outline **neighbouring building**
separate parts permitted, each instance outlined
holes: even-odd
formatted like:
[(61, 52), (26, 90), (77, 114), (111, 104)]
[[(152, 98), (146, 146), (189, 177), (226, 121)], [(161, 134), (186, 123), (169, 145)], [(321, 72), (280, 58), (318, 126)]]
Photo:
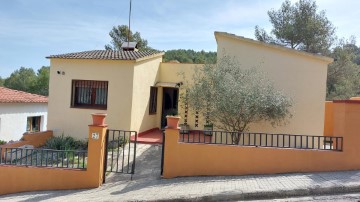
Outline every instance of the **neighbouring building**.
[(3, 87), (0, 87), (0, 140), (10, 141), (13, 140), (15, 141), (20, 139), (25, 132), (32, 132), (45, 131), (47, 127), (47, 109), (48, 101), (47, 97), (15, 90)]
[[(194, 113), (190, 112), (185, 116), (185, 109), (179, 102), (179, 96), (182, 90), (183, 77), (178, 73), (183, 72), (189, 79), (196, 68), (202, 68), (203, 64), (162, 63), (163, 52), (144, 52), (126, 49), (121, 51), (101, 50), (55, 55), (48, 56), (51, 64), (50, 73), (50, 81), (48, 129), (53, 130), (56, 136), (63, 134), (82, 139), (87, 137), (87, 125), (92, 122), (89, 114), (99, 112), (108, 114), (107, 121), (109, 128), (142, 132), (155, 128), (162, 128), (167, 110), (177, 108), (191, 129), (202, 130), (204, 124), (203, 117), (195, 118)], [(273, 128), (266, 124), (256, 124), (251, 126), (250, 130), (254, 132), (283, 133), (293, 134), (322, 135), (324, 126), (324, 106), (326, 87), (327, 66), (334, 59), (265, 43), (222, 32), (215, 32), (218, 49), (218, 58), (225, 54), (233, 56), (241, 63), (241, 68), (248, 68), (256, 66), (265, 71), (278, 89), (282, 90), (293, 99), (294, 105), (292, 109), (293, 116), (288, 125)]]

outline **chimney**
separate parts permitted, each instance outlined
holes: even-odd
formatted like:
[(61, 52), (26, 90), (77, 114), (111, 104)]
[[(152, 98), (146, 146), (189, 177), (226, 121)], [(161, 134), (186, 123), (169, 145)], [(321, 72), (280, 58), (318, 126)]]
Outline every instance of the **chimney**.
[(137, 42), (123, 42), (121, 46), (121, 50), (126, 51), (138, 51), (138, 47)]

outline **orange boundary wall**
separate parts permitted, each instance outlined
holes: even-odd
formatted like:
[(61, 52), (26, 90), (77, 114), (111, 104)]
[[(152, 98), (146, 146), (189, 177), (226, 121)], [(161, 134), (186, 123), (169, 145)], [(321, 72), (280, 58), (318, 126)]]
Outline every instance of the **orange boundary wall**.
[(26, 145), (32, 145), (35, 147), (39, 147), (45, 144), (45, 143), (49, 138), (53, 137), (53, 131), (49, 130), (49, 131), (38, 132), (34, 133), (24, 133), (22, 139), (22, 140), (10, 143), (3, 145), (0, 146), (2, 149), (0, 158), (3, 157), (4, 159), (5, 148), (13, 148), (20, 147)]
[(171, 178), (181, 176), (221, 175), (271, 174), (280, 173), (303, 172), (334, 171), (360, 169), (360, 160), (358, 157), (360, 154), (360, 149), (359, 145), (360, 139), (360, 101), (356, 101), (352, 100), (351, 102), (333, 102), (333, 136), (344, 136), (343, 148), (343, 152), (293, 149), (269, 148), (263, 148), (217, 145), (195, 144), (179, 143), (179, 130), (170, 128), (166, 129), (166, 136), (164, 160), (164, 167), (163, 178)]
[[(92, 188), (99, 187), (103, 181), (103, 169), (105, 140), (105, 136), (107, 127), (101, 126), (89, 126), (89, 139), (88, 152), (87, 169), (85, 170), (68, 169), (46, 168), (33, 167), (0, 165), (0, 180), (7, 183), (0, 183), (0, 195), (5, 194), (28, 191), (47, 190), (72, 189)], [(99, 133), (99, 139), (92, 139), (92, 133)]]
[(325, 104), (325, 109), (324, 126), (324, 136), (333, 136), (334, 118), (334, 105), (332, 101), (326, 101)]

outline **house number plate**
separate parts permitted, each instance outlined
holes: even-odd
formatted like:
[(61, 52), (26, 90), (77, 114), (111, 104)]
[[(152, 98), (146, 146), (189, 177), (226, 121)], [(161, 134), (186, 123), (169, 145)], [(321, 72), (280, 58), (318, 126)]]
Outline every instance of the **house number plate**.
[(96, 140), (99, 139), (99, 133), (92, 133), (92, 139)]

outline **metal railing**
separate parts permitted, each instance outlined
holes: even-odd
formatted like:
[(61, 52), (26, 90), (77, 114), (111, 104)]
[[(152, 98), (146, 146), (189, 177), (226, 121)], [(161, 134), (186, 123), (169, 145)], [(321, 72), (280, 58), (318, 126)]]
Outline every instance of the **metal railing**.
[(286, 134), (278, 134), (256, 133), (240, 133), (236, 132), (214, 131), (205, 131), (196, 130), (192, 131), (180, 131), (180, 135), (179, 142), (191, 143), (214, 144), (235, 145), (244, 146), (267, 147), (283, 148), (306, 149), (326, 150), (335, 151), (343, 151), (343, 137), (325, 136), (296, 135)]
[(0, 158), (0, 165), (26, 166), (43, 167), (65, 168), (78, 169), (86, 169), (87, 165), (87, 151), (77, 150), (79, 151), (73, 150), (58, 150), (35, 148), (37, 149), (21, 148), (0, 148), (0, 154), (2, 154)]

